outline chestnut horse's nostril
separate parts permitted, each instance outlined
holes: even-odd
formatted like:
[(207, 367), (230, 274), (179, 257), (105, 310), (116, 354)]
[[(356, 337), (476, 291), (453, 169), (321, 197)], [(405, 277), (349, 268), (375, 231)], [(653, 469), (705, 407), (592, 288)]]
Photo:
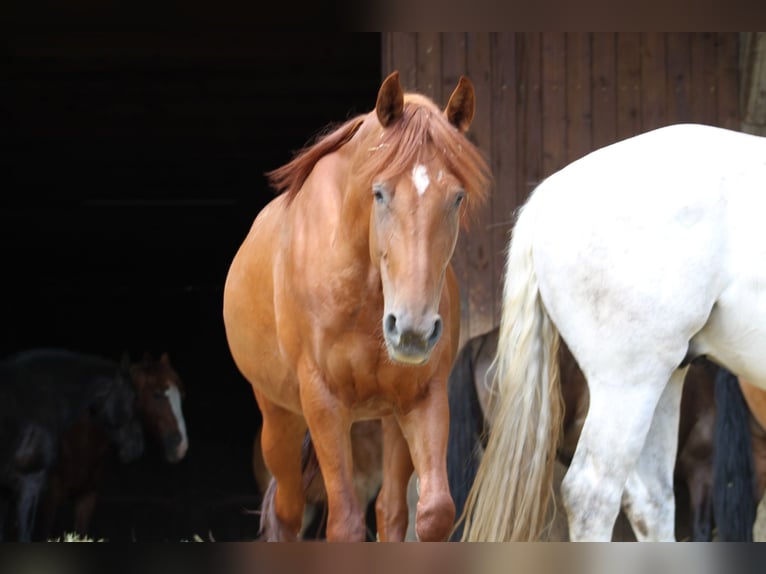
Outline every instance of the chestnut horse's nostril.
[(386, 315), (384, 322), (384, 328), (385, 334), (389, 337), (396, 338), (397, 334), (397, 321), (396, 317), (392, 312)]
[(429, 347), (433, 347), (438, 341), (441, 335), (443, 327), (443, 323), (441, 318), (437, 317), (434, 323), (433, 329), (428, 339), (428, 343)]

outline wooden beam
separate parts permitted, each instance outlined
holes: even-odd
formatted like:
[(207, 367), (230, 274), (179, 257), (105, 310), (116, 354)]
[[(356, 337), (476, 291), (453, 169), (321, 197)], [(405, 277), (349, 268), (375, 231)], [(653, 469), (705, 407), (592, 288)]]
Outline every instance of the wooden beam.
[(766, 135), (766, 33), (762, 32), (741, 33), (741, 41), (743, 52), (741, 60), (742, 68), (741, 73), (742, 115), (741, 130), (745, 132), (760, 135)]

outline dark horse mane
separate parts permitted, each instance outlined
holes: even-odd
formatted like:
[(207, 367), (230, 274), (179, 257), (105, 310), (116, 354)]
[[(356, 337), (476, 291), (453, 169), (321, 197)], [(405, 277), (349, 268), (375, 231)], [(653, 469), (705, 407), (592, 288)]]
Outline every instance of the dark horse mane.
[[(402, 116), (383, 131), (375, 146), (360, 150), (361, 157), (354, 167), (355, 173), (364, 181), (371, 181), (373, 177), (384, 179), (394, 178), (412, 166), (414, 162), (424, 160), (424, 150), (434, 150), (441, 155), (448, 168), (464, 186), (467, 196), (473, 198), (469, 205), (480, 206), (486, 198), (491, 180), (490, 169), (479, 149), (458, 130), (432, 102), (423, 96), (412, 94), (406, 97)], [(296, 196), (316, 164), (321, 158), (339, 149), (353, 138), (370, 114), (352, 118), (299, 151), (290, 162), (266, 174), (271, 186), (279, 193), (286, 193), (289, 201)]]

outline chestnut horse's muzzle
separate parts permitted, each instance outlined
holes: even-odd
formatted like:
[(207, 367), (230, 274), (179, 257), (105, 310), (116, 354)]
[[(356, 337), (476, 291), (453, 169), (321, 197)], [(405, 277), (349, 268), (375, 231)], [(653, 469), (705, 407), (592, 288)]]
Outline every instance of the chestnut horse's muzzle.
[(396, 362), (409, 365), (420, 365), (425, 363), (429, 360), (431, 352), (441, 336), (443, 328), (443, 321), (437, 313), (431, 317), (416, 324), (405, 315), (398, 316), (393, 313), (387, 313), (383, 322), (383, 328), (386, 345), (390, 358)]

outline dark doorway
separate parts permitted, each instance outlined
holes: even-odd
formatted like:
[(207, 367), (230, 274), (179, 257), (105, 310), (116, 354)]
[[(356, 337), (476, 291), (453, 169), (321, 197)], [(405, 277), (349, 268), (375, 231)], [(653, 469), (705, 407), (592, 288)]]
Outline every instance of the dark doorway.
[(257, 526), (257, 516), (241, 512), (258, 502), (250, 464), (252, 437), (260, 419), (251, 392), (230, 358), (221, 320), (222, 288), (229, 262), (257, 213), (272, 197), (263, 173), (280, 165), (326, 125), (373, 108), (381, 77), (380, 34), (305, 34), (125, 32), (69, 33), (49, 29), (21, 31), (5, 40), (1, 80), (3, 193), (0, 197), (0, 259), (3, 271), (3, 295), (0, 299), (0, 350), (3, 356), (17, 350), (40, 346), (66, 347), (117, 358), (126, 350), (138, 359), (142, 353), (167, 351), (188, 388), (185, 409), (191, 447), (185, 461), (173, 467), (163, 466), (150, 451), (143, 461), (112, 473), (96, 512), (93, 534), (113, 540), (189, 539), (195, 534), (220, 540), (249, 539)]

